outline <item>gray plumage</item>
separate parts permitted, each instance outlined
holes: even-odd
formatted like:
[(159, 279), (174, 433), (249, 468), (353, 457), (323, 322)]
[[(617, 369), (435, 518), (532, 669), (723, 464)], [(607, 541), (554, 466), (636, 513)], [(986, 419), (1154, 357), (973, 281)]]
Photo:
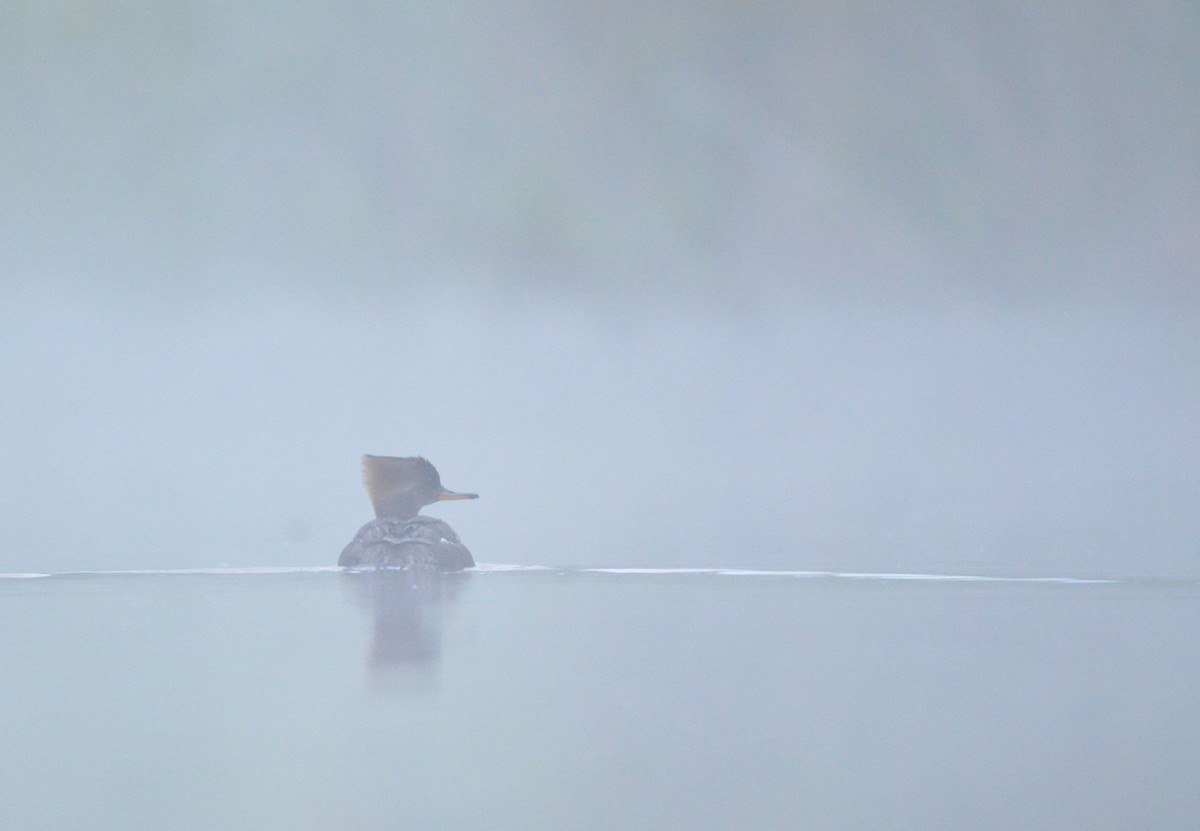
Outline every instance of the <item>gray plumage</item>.
[(453, 571), (475, 566), (473, 557), (450, 526), (440, 519), (420, 515), (406, 519), (378, 518), (364, 525), (342, 552), (338, 561), (338, 566), (351, 567), (367, 565), (379, 567), (400, 568), (414, 566), (435, 568), (440, 571)]

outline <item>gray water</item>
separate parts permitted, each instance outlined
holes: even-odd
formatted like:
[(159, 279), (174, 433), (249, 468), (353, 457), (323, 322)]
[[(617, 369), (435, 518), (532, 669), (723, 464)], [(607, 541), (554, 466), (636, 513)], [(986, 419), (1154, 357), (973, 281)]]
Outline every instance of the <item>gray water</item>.
[(6, 829), (453, 828), (1025, 828), (1190, 828), (1199, 812), (1200, 729), (1194, 717), (1194, 691), (1200, 678), (1200, 587), (1193, 581), (989, 581), (877, 575), (486, 568), (441, 583), (415, 585), (400, 577), (307, 570), (79, 574), (0, 579), (0, 768)]

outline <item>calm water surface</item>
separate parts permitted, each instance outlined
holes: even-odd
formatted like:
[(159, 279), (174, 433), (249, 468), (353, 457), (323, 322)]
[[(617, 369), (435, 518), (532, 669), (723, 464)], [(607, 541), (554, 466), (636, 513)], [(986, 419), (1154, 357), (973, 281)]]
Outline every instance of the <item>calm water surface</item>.
[(1200, 733), (1194, 711), (1200, 671), (1200, 586), (1184, 581), (1089, 583), (951, 581), (752, 574), (599, 572), (548, 570), (484, 570), (428, 586), (397, 577), (320, 571), (61, 575), (30, 579), (0, 578), (0, 785), (6, 829), (468, 828), (823, 829), (1191, 828), (1200, 811)]

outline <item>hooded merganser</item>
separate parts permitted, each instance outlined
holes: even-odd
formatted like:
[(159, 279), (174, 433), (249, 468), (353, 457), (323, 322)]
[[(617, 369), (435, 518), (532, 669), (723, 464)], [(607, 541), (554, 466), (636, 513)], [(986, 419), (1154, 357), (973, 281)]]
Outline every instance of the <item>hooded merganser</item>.
[(448, 524), (438, 519), (417, 514), (421, 508), (437, 501), (472, 499), (478, 498), (476, 494), (449, 491), (442, 486), (438, 472), (431, 463), (420, 457), (391, 457), (363, 455), (364, 482), (377, 518), (363, 526), (339, 556), (338, 565), (344, 567), (367, 566), (399, 568), (415, 566), (429, 566), (441, 571), (455, 571), (474, 566), (472, 555)]

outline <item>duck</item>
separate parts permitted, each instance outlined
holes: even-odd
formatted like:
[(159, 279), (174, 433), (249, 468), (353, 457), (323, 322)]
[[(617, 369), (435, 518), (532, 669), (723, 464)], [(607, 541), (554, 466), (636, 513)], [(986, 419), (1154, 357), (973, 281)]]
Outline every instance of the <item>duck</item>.
[(341, 553), (337, 565), (346, 568), (377, 568), (434, 570), (441, 572), (460, 571), (475, 565), (472, 555), (453, 529), (443, 520), (419, 514), (421, 508), (439, 501), (478, 499), (478, 494), (451, 491), (443, 487), (437, 469), (424, 458), (368, 455), (362, 458), (364, 484), (375, 512), (375, 518), (362, 527)]

